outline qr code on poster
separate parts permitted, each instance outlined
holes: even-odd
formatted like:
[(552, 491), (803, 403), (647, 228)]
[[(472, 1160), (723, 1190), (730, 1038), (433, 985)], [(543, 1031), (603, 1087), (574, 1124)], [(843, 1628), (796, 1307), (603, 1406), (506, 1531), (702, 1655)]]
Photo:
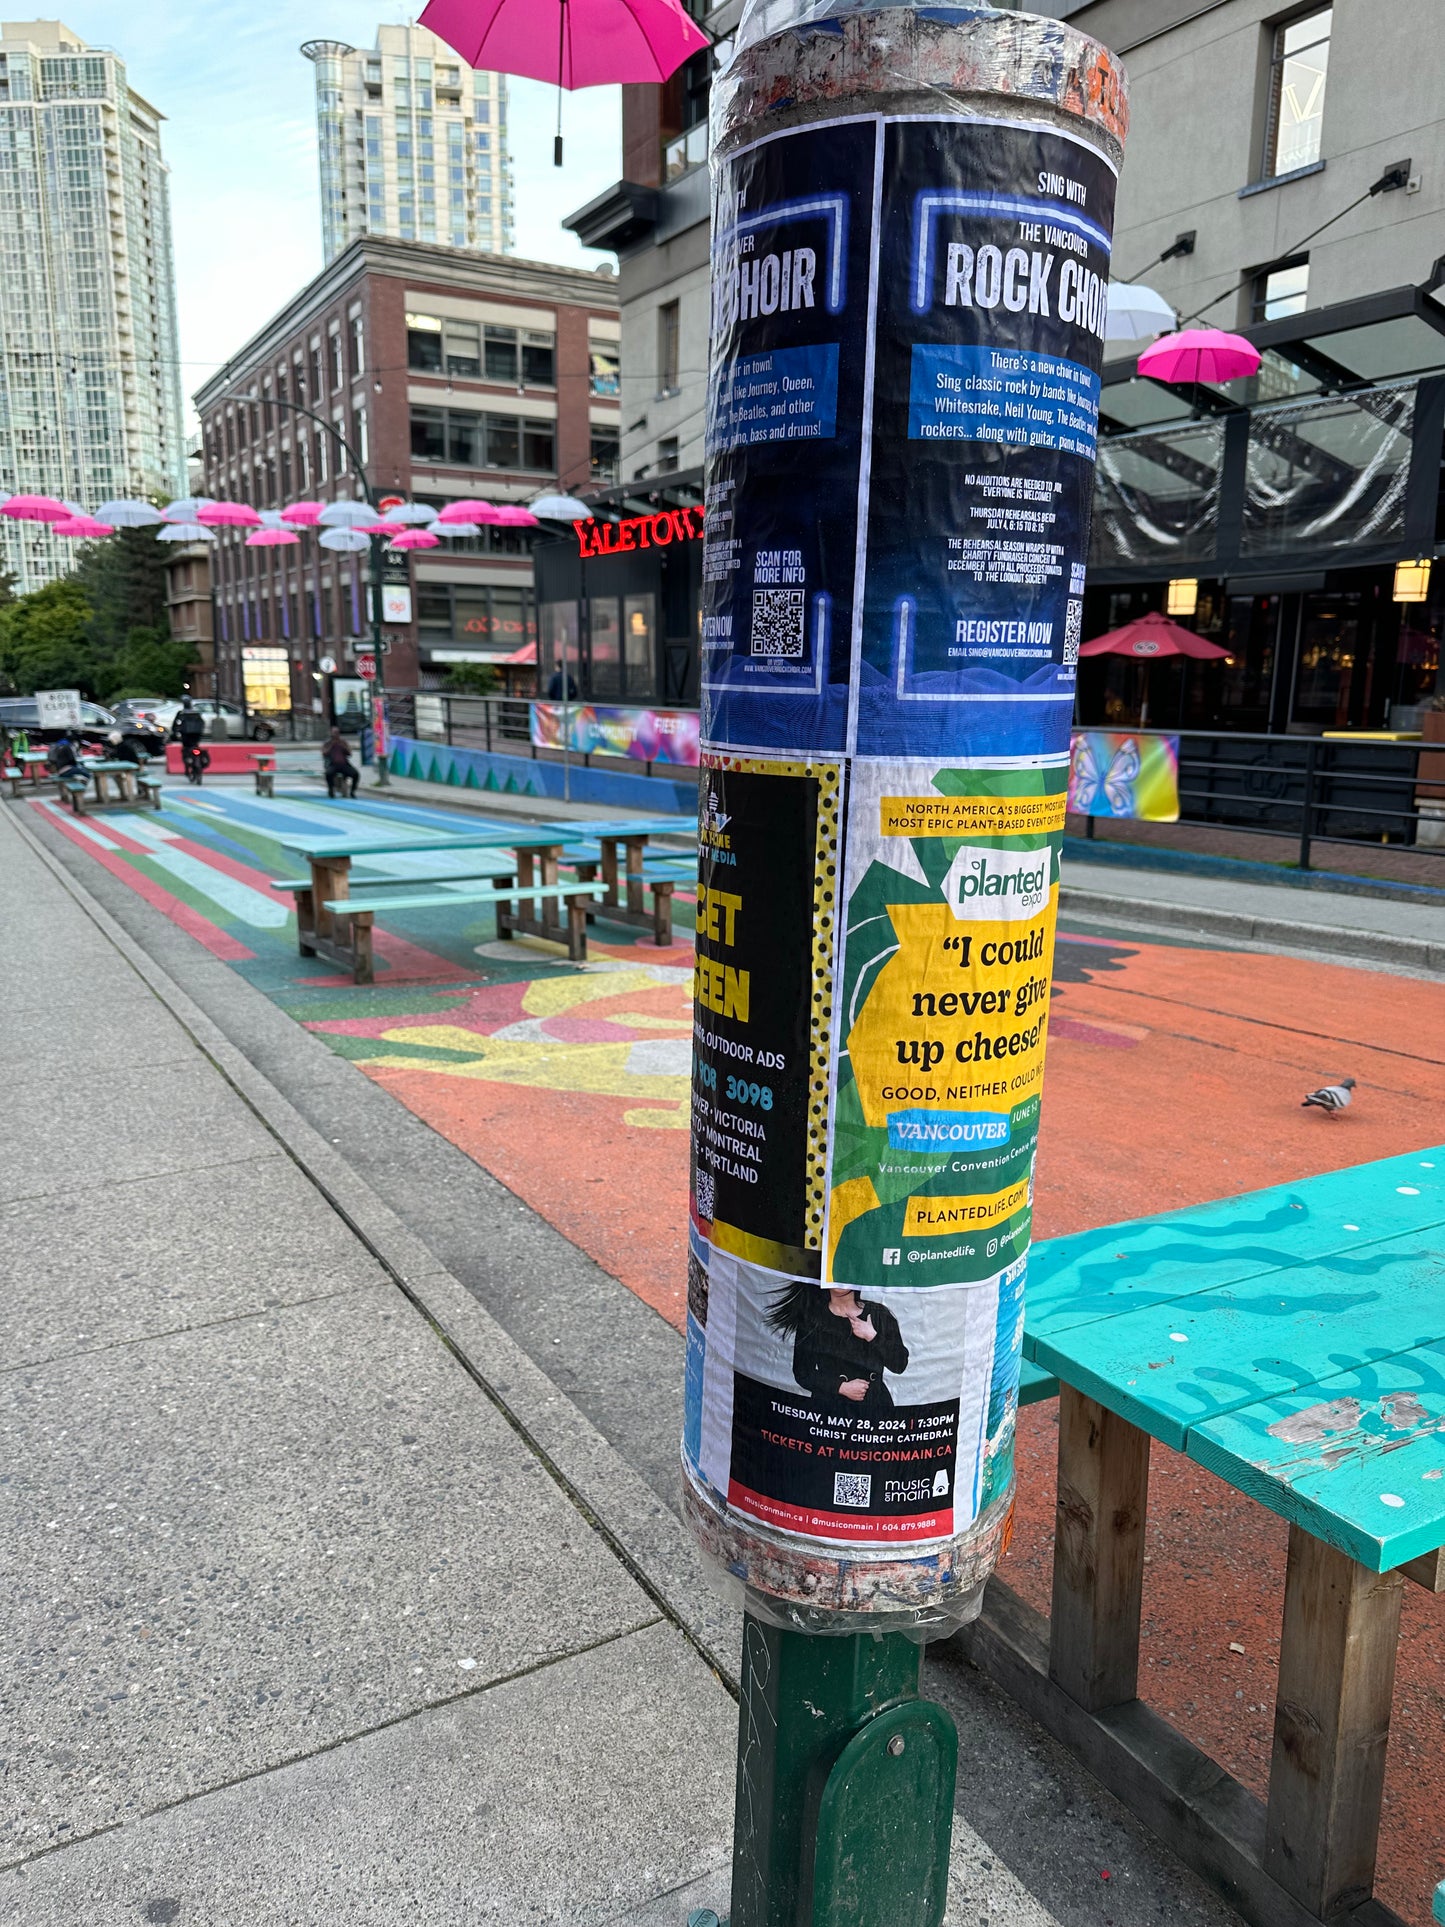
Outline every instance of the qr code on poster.
[(834, 1472), (834, 1505), (856, 1508), (867, 1508), (871, 1500), (871, 1475), (848, 1472)]
[(713, 1173), (699, 1169), (695, 1175), (695, 1197), (697, 1212), (700, 1219), (711, 1223), (714, 1216), (715, 1202)]
[(1077, 664), (1081, 637), (1082, 615), (1082, 602), (1072, 598), (1067, 605), (1064, 637), (1063, 666)]
[(804, 590), (785, 588), (754, 588), (753, 597), (750, 651), (756, 657), (802, 658), (804, 651), (806, 608)]

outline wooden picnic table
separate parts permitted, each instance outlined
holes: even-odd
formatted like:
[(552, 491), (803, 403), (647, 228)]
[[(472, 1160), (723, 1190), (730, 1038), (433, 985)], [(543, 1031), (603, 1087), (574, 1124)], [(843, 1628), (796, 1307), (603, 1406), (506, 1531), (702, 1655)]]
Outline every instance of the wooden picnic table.
[[(1355, 1919), (1358, 1927), (1391, 1927), (1397, 1918), (1372, 1898), (1403, 1584), (1445, 1590), (1445, 1145), (1212, 1204), (1041, 1243), (1030, 1253), (1025, 1315), (1026, 1402), (1059, 1390), (1059, 1470), (1052, 1613), (1046, 1622), (995, 1579), (970, 1644), (975, 1657), (1169, 1844), (1260, 1927)], [(1268, 1802), (1261, 1804), (1136, 1697), (1151, 1440), (1178, 1451), (1290, 1522)]]
[(647, 875), (645, 851), (650, 837), (666, 835), (696, 839), (696, 823), (691, 819), (658, 817), (581, 822), (575, 826), (585, 832), (585, 844), (598, 844), (599, 854), (595, 862), (582, 855), (574, 860), (580, 878), (590, 880), (599, 873), (605, 890), (594, 911), (607, 920), (652, 930), (660, 946), (671, 939), (671, 892), (677, 878), (669, 878), (660, 889), (654, 889), (654, 909), (647, 911), (644, 891), (658, 880)]
[(21, 782), (27, 779), (32, 787), (37, 787), (42, 777), (47, 775), (48, 752), (42, 749), (7, 753), (4, 775), (10, 781), (12, 797), (19, 797)]
[[(535, 914), (519, 911), (509, 918), (509, 929), (565, 944), (569, 942), (558, 878), (559, 853), (569, 844), (581, 841), (587, 832), (578, 825), (520, 826), (452, 836), (314, 841), (282, 838), (282, 846), (303, 858), (309, 867), (309, 883), (281, 880), (276, 886), (295, 894), (300, 955), (320, 955), (351, 970), (357, 982), (370, 982), (370, 924), (336, 909), (351, 893), (351, 862), (374, 856), (448, 856), (457, 851), (511, 850), (515, 857), (516, 896), (525, 899), (529, 886), (551, 893), (533, 899)], [(406, 882), (427, 882), (424, 871)], [(357, 938), (362, 930), (365, 934), (359, 949)]]
[(84, 790), (79, 784), (67, 783), (66, 779), (83, 778), (94, 785), (94, 802), (101, 808), (106, 803), (105, 785), (108, 778), (113, 786), (115, 802), (125, 804), (135, 801), (137, 789), (151, 792), (151, 799), (158, 804), (158, 786), (153, 779), (146, 779), (144, 761), (139, 763), (126, 759), (81, 757), (71, 769), (61, 773), (62, 787), (67, 789), (73, 810), (80, 815), (84, 810)]

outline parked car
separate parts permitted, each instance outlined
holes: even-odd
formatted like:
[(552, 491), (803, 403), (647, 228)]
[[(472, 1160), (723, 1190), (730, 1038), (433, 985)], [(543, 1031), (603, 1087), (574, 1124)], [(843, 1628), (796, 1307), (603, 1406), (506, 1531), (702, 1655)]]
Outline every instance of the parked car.
[[(269, 742), (275, 735), (274, 725), (262, 716), (248, 716), (239, 705), (222, 700), (193, 698), (193, 705), (205, 718), (207, 735), (214, 740), (235, 737)], [(116, 713), (130, 719), (144, 719), (164, 735), (175, 741), (175, 719), (183, 706), (178, 699), (132, 698), (116, 704)]]
[(0, 698), (0, 727), (12, 732), (24, 731), (36, 746), (52, 743), (67, 733), (83, 744), (102, 749), (108, 746), (109, 732), (118, 729), (136, 752), (149, 757), (164, 755), (165, 731), (149, 719), (124, 717), (92, 702), (81, 701), (82, 724), (79, 729), (67, 732), (57, 728), (40, 726), (38, 703), (32, 698)]

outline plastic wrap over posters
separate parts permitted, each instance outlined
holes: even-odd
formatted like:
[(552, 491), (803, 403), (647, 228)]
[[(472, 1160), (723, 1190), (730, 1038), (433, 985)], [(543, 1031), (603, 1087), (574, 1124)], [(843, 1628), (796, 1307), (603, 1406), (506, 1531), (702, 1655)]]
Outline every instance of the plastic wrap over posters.
[[(716, 172), (704, 577), (700, 839), (684, 1459), (716, 1544), (743, 1575), (762, 1544), (850, 1562), (950, 1561), (973, 1527), (996, 1533), (1011, 1484), (1013, 1438), (1102, 354), (1115, 174), (1094, 147), (1047, 126), (953, 117), (860, 117), (794, 127), (724, 156)], [(786, 1597), (807, 1598), (807, 1579), (770, 1566)]]
[(1071, 814), (1172, 822), (1179, 820), (1178, 737), (1102, 731), (1077, 731), (1073, 733), (1067, 807)]
[(1094, 147), (1049, 127), (955, 117), (831, 122), (772, 136), (722, 161), (716, 173), (703, 618), (703, 737), (708, 743), (870, 754), (1016, 756), (1068, 750), (1093, 476), (1115, 173)]

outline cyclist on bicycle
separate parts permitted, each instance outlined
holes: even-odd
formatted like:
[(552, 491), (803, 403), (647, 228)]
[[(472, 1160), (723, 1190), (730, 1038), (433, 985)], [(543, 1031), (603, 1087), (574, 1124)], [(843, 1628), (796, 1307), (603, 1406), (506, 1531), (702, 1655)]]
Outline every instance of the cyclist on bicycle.
[(205, 722), (203, 715), (194, 707), (191, 698), (185, 697), (173, 725), (174, 733), (181, 744), (186, 775), (194, 784), (201, 781), (205, 764), (203, 745)]

